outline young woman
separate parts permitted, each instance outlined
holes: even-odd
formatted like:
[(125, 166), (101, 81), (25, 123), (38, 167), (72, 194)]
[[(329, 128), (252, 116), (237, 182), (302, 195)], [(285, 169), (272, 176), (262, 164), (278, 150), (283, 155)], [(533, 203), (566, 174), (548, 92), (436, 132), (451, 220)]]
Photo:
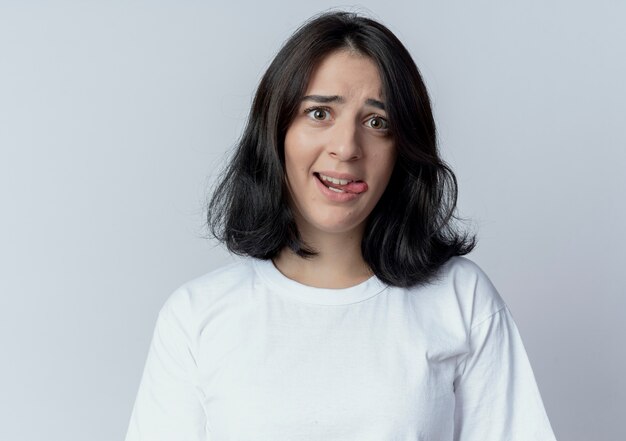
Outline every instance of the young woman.
[(212, 233), (242, 258), (183, 285), (171, 295), (160, 311), (126, 440), (212, 440), (296, 441), (303, 440), (553, 441), (554, 437), (526, 352), (510, 311), (484, 272), (465, 256), (475, 245), (474, 237), (455, 231), (456, 179), (438, 155), (435, 126), (426, 89), (410, 54), (388, 29), (376, 21), (346, 12), (331, 12), (315, 17), (295, 32), (278, 53), (260, 82), (242, 140), (209, 204), (208, 221)]

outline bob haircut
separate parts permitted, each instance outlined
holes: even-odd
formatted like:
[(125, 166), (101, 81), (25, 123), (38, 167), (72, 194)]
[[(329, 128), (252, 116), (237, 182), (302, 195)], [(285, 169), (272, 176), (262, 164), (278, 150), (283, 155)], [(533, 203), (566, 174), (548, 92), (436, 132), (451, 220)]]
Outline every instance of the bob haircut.
[(380, 280), (392, 286), (405, 287), (429, 283), (436, 277), (438, 270), (451, 256), (468, 254), (476, 246), (476, 237), (467, 233), (459, 234), (453, 227), (457, 198), (457, 181), (453, 172), (439, 156), (434, 122), (428, 94), (420, 74), (408, 51), (391, 31), (380, 23), (352, 12), (332, 11), (315, 16), (298, 28), (278, 52), (259, 83), (245, 129), (210, 199), (207, 212), (207, 224), (214, 237), (226, 245), (231, 253), (267, 260), (277, 256), (284, 247), (288, 247), (301, 257), (309, 258), (318, 254), (301, 239), (288, 201), (288, 190), (285, 184), (284, 140), (286, 132), (298, 109), (312, 72), (322, 59), (335, 51), (344, 50), (370, 58), (377, 65), (381, 79), (391, 135), (394, 140), (398, 155), (388, 186), (367, 220), (361, 246), (363, 258)]

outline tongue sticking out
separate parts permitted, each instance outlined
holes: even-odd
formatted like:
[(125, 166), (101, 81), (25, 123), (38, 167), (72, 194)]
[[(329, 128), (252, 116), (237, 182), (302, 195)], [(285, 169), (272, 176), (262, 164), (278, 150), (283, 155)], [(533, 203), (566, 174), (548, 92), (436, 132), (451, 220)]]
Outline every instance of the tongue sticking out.
[[(368, 187), (366, 183), (362, 181), (353, 181), (343, 186), (339, 186), (338, 188), (351, 193), (361, 193), (367, 190), (367, 186)], [(335, 186), (334, 183), (333, 186)]]
[(319, 175), (318, 178), (326, 187), (331, 187), (342, 190), (346, 192), (353, 193), (361, 193), (367, 190), (368, 186), (366, 182), (360, 181), (352, 181), (345, 185), (337, 184), (328, 182), (319, 178)]

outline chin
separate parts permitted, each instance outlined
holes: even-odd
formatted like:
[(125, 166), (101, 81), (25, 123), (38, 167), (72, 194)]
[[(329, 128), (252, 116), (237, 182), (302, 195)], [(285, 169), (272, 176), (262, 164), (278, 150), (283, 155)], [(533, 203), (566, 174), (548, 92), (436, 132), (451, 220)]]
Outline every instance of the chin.
[(338, 234), (357, 233), (355, 232), (361, 233), (361, 227), (364, 222), (356, 223), (350, 222), (352, 223), (321, 223), (313, 224), (314, 229), (320, 232), (331, 234)]
[(333, 210), (321, 210), (315, 213), (310, 213), (306, 216), (302, 216), (299, 211), (296, 217), (296, 222), (300, 230), (309, 232), (313, 234), (321, 233), (326, 234), (338, 234), (357, 233), (361, 234), (362, 229), (367, 216), (362, 219), (358, 212), (356, 213), (343, 209), (339, 211)]

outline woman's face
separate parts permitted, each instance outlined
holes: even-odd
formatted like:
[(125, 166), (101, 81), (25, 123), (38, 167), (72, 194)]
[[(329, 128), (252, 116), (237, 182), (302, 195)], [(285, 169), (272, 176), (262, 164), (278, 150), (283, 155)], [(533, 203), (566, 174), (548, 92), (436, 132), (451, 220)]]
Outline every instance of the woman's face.
[(357, 232), (362, 235), (364, 223), (385, 190), (393, 170), (396, 158), (396, 148), (387, 127), (387, 119), (382, 96), (382, 86), (377, 67), (371, 59), (341, 51), (329, 54), (313, 72), (297, 113), (287, 131), (284, 144), (287, 185), (298, 229), (307, 239), (320, 232), (333, 233)]

